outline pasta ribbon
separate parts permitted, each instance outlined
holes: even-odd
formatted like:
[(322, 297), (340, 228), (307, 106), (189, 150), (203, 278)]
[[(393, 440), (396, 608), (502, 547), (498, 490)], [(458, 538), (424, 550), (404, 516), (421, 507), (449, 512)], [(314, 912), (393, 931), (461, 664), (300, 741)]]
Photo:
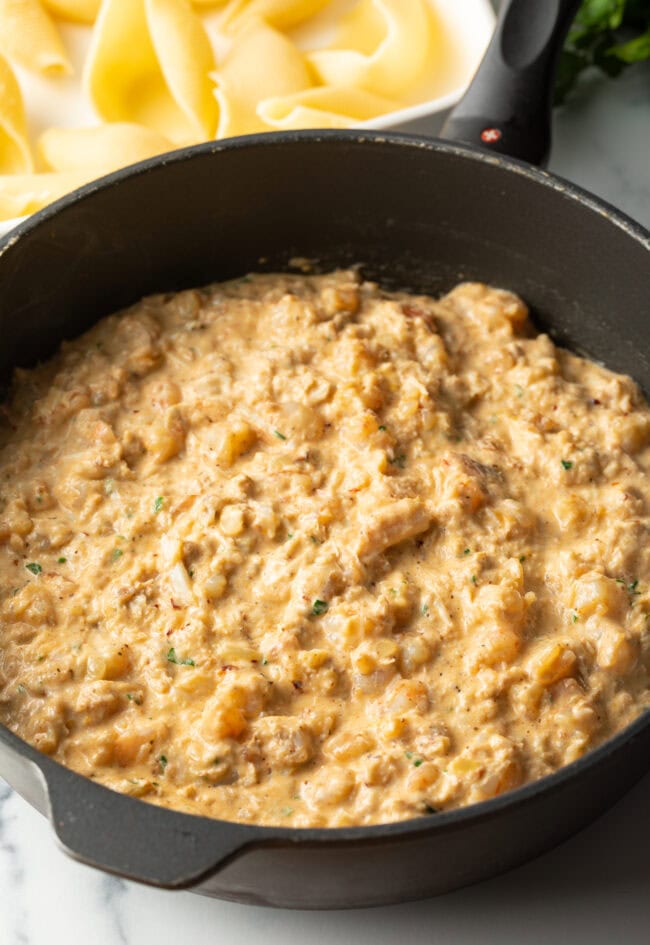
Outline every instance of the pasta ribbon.
[(305, 58), (288, 38), (261, 20), (250, 22), (247, 28), (237, 35), (221, 69), (212, 74), (216, 83), (215, 96), (219, 104), (220, 111), (217, 138), (270, 130), (258, 114), (257, 107), (261, 99), (269, 97), (284, 97), (308, 88), (311, 84), (311, 77)]
[(330, 0), (230, 0), (224, 12), (220, 27), (229, 33), (236, 30), (252, 18), (261, 18), (277, 29), (285, 30), (293, 27), (323, 9)]
[(218, 111), (208, 74), (215, 64), (211, 44), (200, 19), (186, 0), (104, 0), (94, 28), (93, 43), (86, 62), (85, 85), (98, 113), (108, 121), (137, 123), (151, 128), (177, 144), (191, 143), (213, 137), (216, 129)]
[(430, 44), (430, 16), (425, 0), (362, 0), (348, 15), (342, 18), (334, 44), (328, 48), (311, 52), (308, 57), (324, 85), (341, 86), (357, 86), (377, 94), (390, 96), (399, 94), (415, 81), (424, 69)]
[[(187, 144), (277, 129), (353, 127), (433, 94), (430, 73), (435, 72), (448, 83), (451, 44), (436, 19), (431, 0), (0, 0), (0, 220), (32, 212), (97, 176)], [(20, 85), (13, 64), (56, 77), (73, 71), (58, 31), (56, 19), (86, 25), (91, 39), (83, 70), (83, 87), (102, 123), (87, 128), (48, 128), (37, 141), (36, 165), (42, 173), (35, 173)], [(334, 37), (330, 45), (304, 54), (298, 47), (324, 31)], [(284, 32), (316, 17), (292, 37)]]
[(0, 175), (0, 220), (7, 220), (33, 213), (98, 176), (97, 167), (73, 173), (47, 173)]
[(73, 22), (89, 24), (93, 23), (98, 14), (101, 3), (101, 0), (42, 0), (43, 5), (56, 17)]
[(261, 102), (258, 107), (258, 114), (266, 124), (275, 129), (324, 128), (334, 128), (355, 126), (361, 121), (366, 121), (401, 107), (398, 103), (358, 88), (326, 87), (318, 87), (299, 92), (292, 95), (267, 99)]
[(24, 173), (33, 170), (33, 165), (28, 140), (23, 100), (18, 82), (8, 62), (0, 54), (0, 174)]
[(71, 173), (82, 171), (87, 168), (98, 168), (102, 174), (168, 151), (173, 147), (169, 141), (158, 133), (143, 126), (130, 123), (109, 123), (91, 128), (50, 128), (41, 135), (38, 142), (38, 151), (44, 165), (52, 171)]
[(65, 50), (58, 32), (50, 16), (37, 0), (0, 0), (0, 51), (8, 58), (30, 70), (52, 75), (64, 75), (73, 73), (72, 66)]

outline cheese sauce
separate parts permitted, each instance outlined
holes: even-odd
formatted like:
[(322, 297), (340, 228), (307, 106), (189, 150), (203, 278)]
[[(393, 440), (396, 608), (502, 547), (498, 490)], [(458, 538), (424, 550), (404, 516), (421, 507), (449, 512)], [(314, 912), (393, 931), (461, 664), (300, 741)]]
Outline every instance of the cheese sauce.
[(34, 746), (91, 779), (164, 806), (237, 821), (298, 826), (360, 825), (403, 819), (487, 799), (569, 763), (631, 722), (650, 702), (650, 411), (632, 381), (564, 351), (532, 330), (524, 304), (510, 293), (478, 284), (462, 284), (440, 300), (384, 292), (352, 271), (319, 276), (259, 275), (170, 296), (155, 296), (103, 321), (38, 369), (17, 372), (0, 433), (0, 721)]

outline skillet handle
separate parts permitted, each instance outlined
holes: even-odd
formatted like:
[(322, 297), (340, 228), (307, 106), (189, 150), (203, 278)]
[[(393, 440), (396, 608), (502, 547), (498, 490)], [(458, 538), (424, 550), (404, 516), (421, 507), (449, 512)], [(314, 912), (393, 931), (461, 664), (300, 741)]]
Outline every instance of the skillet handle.
[(448, 117), (441, 131), (442, 138), (471, 144), (487, 150), (521, 159), (537, 165), (544, 165), (550, 149), (552, 96), (556, 65), (565, 37), (580, 4), (580, 0), (507, 0), (501, 6), (495, 32), (482, 61), (466, 94)]
[(20, 794), (50, 819), (60, 842), (68, 854), (79, 861), (126, 878), (165, 888), (187, 888), (197, 885), (204, 878), (215, 873), (251, 847), (286, 841), (286, 831), (196, 817), (162, 808), (113, 791), (77, 774), (37, 751), (0, 725), (0, 761), (3, 778)]
[(188, 815), (162, 808), (105, 788), (57, 765), (56, 772), (39, 763), (47, 782), (50, 818), (57, 836), (65, 851), (75, 859), (119, 876), (159, 887), (177, 889), (190, 888), (217, 872), (248, 849), (282, 839), (282, 831)]
[(49, 799), (49, 816), (59, 841), (67, 854), (84, 863), (125, 878), (164, 888), (177, 889), (190, 888), (200, 883), (203, 878), (215, 873), (259, 839), (260, 828), (192, 816), (161, 808), (113, 791), (91, 782), (76, 781), (78, 776), (67, 772), (46, 776)]

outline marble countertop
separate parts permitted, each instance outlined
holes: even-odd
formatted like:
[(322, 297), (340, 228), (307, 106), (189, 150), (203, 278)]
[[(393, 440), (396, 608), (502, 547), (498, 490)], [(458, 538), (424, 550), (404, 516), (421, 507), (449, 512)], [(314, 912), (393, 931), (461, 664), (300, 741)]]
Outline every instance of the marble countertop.
[[(310, 913), (263, 909), (211, 900), (185, 892), (173, 893), (147, 888), (103, 874), (72, 861), (59, 850), (48, 823), (0, 780), (0, 945), (164, 945), (184, 940), (200, 945), (251, 943), (317, 945), (385, 945), (403, 940), (411, 945), (606, 945), (646, 945), (650, 939), (650, 776), (646, 776), (623, 800), (597, 822), (554, 851), (500, 878), (448, 895), (419, 903), (353, 912)], [(591, 76), (555, 119), (555, 142), (550, 165), (553, 171), (586, 187), (650, 227), (650, 68), (640, 65), (613, 83)]]

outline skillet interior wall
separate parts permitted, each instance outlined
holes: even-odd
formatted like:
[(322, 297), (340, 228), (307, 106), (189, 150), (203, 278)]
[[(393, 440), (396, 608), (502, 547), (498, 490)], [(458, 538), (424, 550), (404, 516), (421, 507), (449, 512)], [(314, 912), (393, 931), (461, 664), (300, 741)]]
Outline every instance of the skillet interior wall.
[(256, 270), (285, 269), (295, 255), (316, 260), (320, 270), (361, 262), (365, 275), (390, 287), (441, 294), (461, 279), (477, 279), (511, 289), (523, 296), (532, 308), (539, 327), (551, 331), (557, 340), (633, 376), (648, 393), (650, 386), (650, 333), (646, 317), (650, 286), (649, 248), (604, 214), (520, 165), (514, 171), (492, 156), (481, 157), (450, 145), (396, 136), (309, 132), (235, 140), (220, 147), (207, 145), (113, 175), (106, 183), (88, 187), (84, 196), (67, 198), (58, 211), (46, 210), (25, 226), (19, 239), (8, 238), (0, 255), (0, 374), (6, 381), (14, 365), (27, 366), (51, 354), (63, 338), (77, 335), (97, 319), (150, 293), (199, 285)]

